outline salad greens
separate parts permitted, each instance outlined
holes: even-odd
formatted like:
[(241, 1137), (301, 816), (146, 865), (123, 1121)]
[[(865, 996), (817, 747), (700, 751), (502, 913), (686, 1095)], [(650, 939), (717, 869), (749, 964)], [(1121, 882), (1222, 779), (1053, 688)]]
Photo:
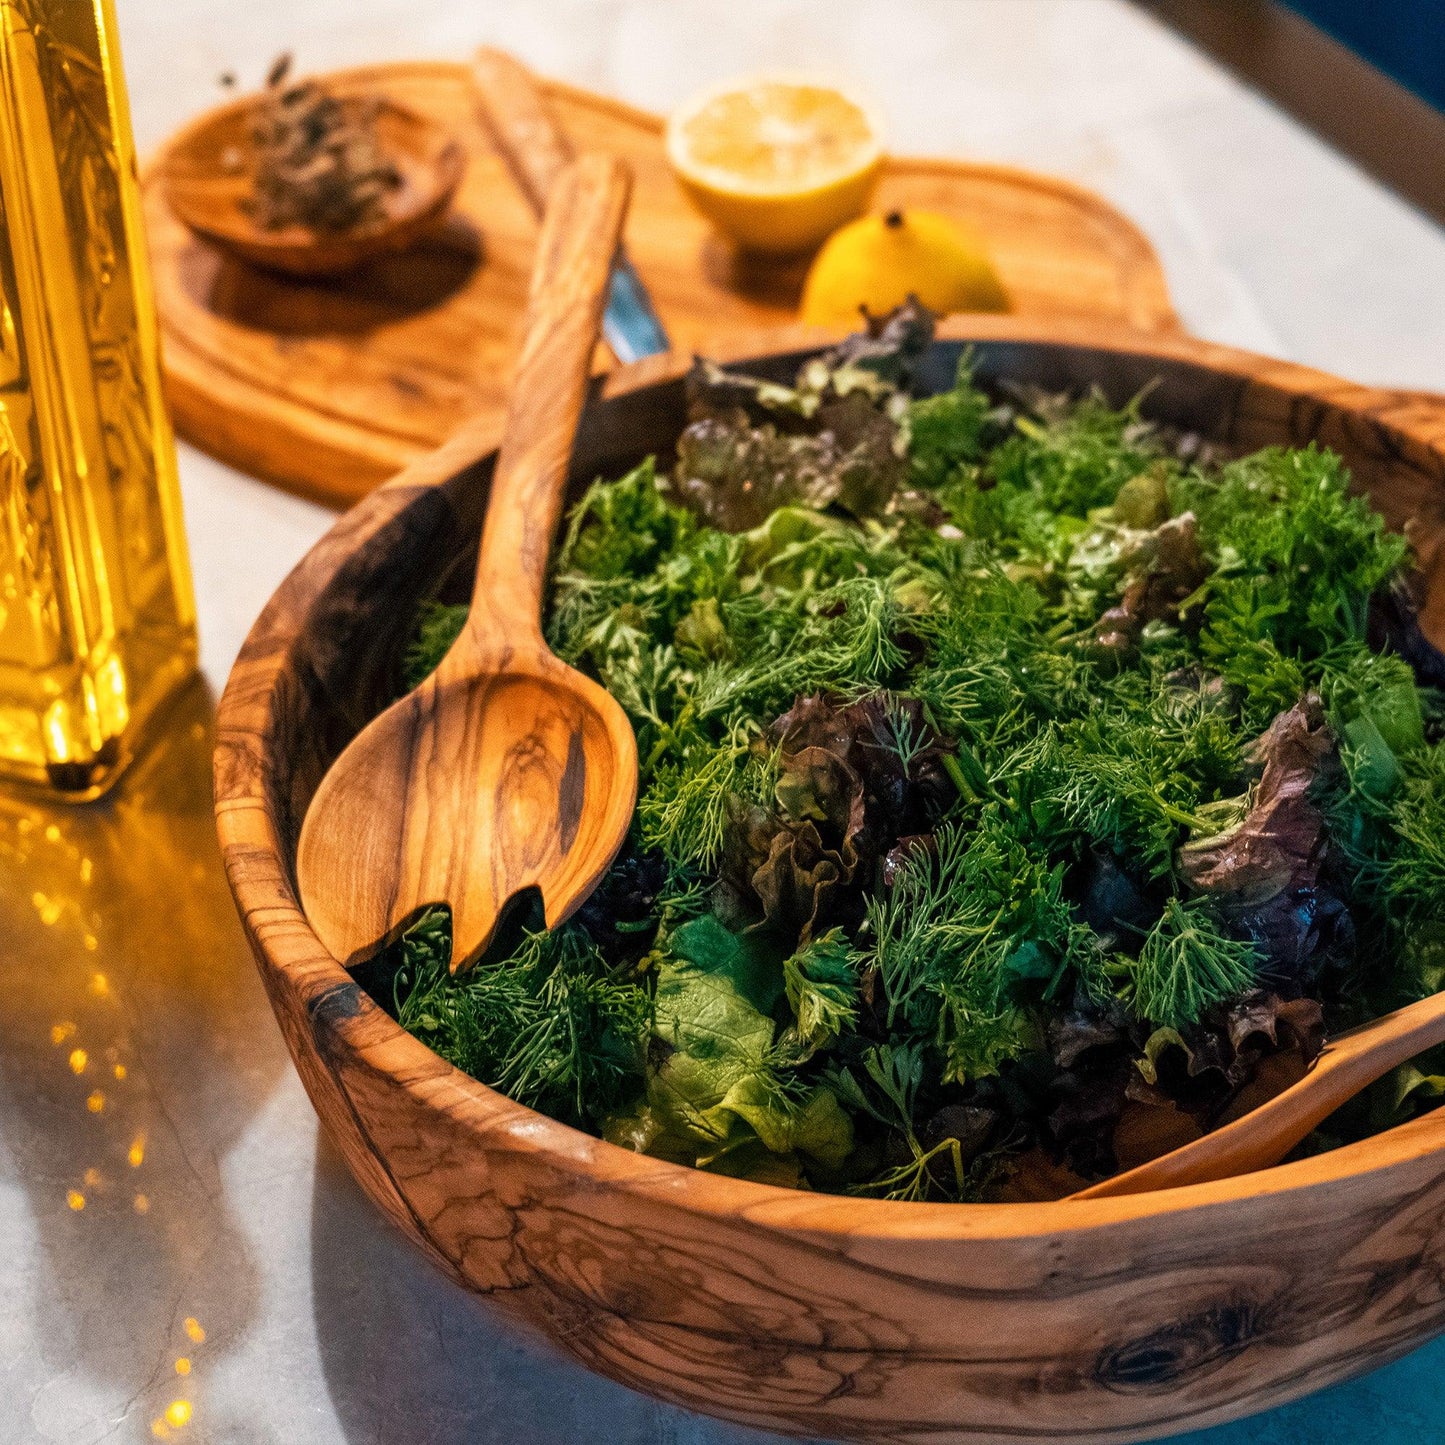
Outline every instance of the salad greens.
[[(1407, 547), (1350, 488), (1340, 459), (1314, 447), (1226, 459), (1101, 398), (985, 393), (964, 361), (950, 391), (915, 399), (908, 385), (932, 338), (931, 317), (911, 304), (804, 368), (792, 387), (696, 365), (675, 462), (596, 483), (573, 509), (554, 566), (546, 631), (556, 652), (610, 689), (636, 725), (642, 783), (631, 839), (592, 897), (557, 931), (519, 916), (485, 959), (453, 978), (446, 913), (429, 912), (365, 976), (407, 1028), (460, 1067), (516, 1099), (634, 1150), (756, 1180), (907, 1198), (1047, 1198), (1189, 1140), (1297, 1078), (1334, 1030), (1436, 989), (1445, 978), (1445, 665), (1415, 624)], [(1426, 1063), (1398, 1073), (1327, 1126), (1316, 1148), (1439, 1102), (1445, 1077)], [(446, 652), (466, 609), (428, 605), (403, 668), (413, 686)]]

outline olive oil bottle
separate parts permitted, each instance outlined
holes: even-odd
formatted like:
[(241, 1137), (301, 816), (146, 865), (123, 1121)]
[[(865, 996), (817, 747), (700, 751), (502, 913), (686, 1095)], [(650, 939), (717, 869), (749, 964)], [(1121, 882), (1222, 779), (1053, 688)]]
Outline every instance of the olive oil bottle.
[(112, 0), (0, 0), (0, 780), (34, 782), (77, 798), (97, 797), (122, 770), (165, 702), (195, 669), (195, 614), (171, 435), (160, 391), (157, 332), (135, 172), (135, 158)]

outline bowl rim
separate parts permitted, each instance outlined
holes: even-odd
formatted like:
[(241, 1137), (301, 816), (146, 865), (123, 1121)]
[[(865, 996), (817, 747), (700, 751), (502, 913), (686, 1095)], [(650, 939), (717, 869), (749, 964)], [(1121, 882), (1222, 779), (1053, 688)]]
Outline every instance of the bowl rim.
[[(497, 439), (494, 425), (472, 423), (347, 511), (286, 577), (252, 626), (218, 704), (214, 766), (217, 825), (227, 877), (275, 1009), (280, 1013), (279, 989), (301, 1005), (331, 1056), (388, 1078), (420, 1108), (445, 1112), (490, 1149), (546, 1156), (554, 1166), (583, 1179), (701, 1215), (748, 1219), (817, 1239), (973, 1241), (1077, 1233), (1193, 1211), (1211, 1215), (1247, 1200), (1339, 1185), (1445, 1152), (1445, 1107), (1357, 1143), (1250, 1175), (1130, 1196), (1006, 1204), (919, 1203), (826, 1194), (732, 1178), (634, 1153), (514, 1102), (447, 1063), (388, 1016), (324, 948), (305, 920), (292, 884), (292, 868), (267, 797), (276, 684), (310, 611), (355, 549), (425, 494), (491, 454)], [(1362, 386), (1310, 368), (1174, 333), (1143, 332), (1122, 325), (1035, 317), (967, 315), (949, 319), (938, 327), (937, 342), (1017, 343), (1182, 362), (1284, 392), (1294, 407), (1342, 409), (1374, 427), (1389, 456), (1407, 457), (1445, 493), (1445, 398)], [(839, 332), (798, 326), (716, 349), (717, 359), (730, 365), (803, 351), (837, 341)], [(673, 352), (612, 371), (602, 383), (602, 401), (676, 379), (686, 372), (692, 355)], [(333, 1060), (330, 1070), (344, 1093), (343, 1069)]]

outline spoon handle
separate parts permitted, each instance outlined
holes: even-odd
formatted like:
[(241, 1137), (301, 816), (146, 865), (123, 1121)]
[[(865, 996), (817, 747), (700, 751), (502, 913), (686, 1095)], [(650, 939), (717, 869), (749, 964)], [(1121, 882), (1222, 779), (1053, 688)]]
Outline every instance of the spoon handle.
[(1445, 993), (1438, 993), (1348, 1032), (1333, 1040), (1303, 1079), (1239, 1118), (1189, 1144), (1070, 1196), (1074, 1199), (1089, 1199), (1141, 1193), (1228, 1178), (1273, 1166), (1333, 1112), (1385, 1073), (1445, 1040)]
[(540, 612), (548, 557), (567, 481), (573, 437), (584, 405), (614, 255), (617, 250), (631, 186), (630, 172), (622, 162), (601, 154), (587, 154), (563, 170), (549, 196), (527, 310), (524, 342), (512, 386), (501, 447), (494, 472), (467, 630), (473, 642), (501, 640), (510, 644), (540, 640)]
[(473, 57), (472, 72), (478, 111), (514, 179), (539, 217), (544, 213), (552, 187), (571, 158), (570, 148), (530, 72), (511, 55), (491, 47), (482, 47)]

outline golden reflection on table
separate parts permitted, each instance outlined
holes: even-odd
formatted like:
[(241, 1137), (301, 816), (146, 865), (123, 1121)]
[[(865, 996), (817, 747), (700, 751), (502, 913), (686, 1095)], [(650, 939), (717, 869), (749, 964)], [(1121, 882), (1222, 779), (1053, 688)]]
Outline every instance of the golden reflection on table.
[[(245, 1329), (254, 1305), (255, 1270), (220, 1180), (225, 1153), (264, 1099), (284, 1059), (242, 938), (221, 869), (211, 811), (212, 703), (199, 682), (177, 700), (159, 740), (108, 799), (89, 806), (66, 806), (35, 796), (0, 793), (0, 1148), (11, 1157), (2, 1174), (24, 1190), (40, 1245), (30, 1300), (6, 1302), (66, 1373), (45, 1408), (47, 1426), (63, 1435), (69, 1395), (78, 1410), (93, 1387), (118, 1386), (146, 1418), (132, 1421), (142, 1436), (220, 1438), (220, 1420), (204, 1421), (207, 1355)], [(203, 1304), (221, 1284), (229, 1318), (210, 1318)]]

